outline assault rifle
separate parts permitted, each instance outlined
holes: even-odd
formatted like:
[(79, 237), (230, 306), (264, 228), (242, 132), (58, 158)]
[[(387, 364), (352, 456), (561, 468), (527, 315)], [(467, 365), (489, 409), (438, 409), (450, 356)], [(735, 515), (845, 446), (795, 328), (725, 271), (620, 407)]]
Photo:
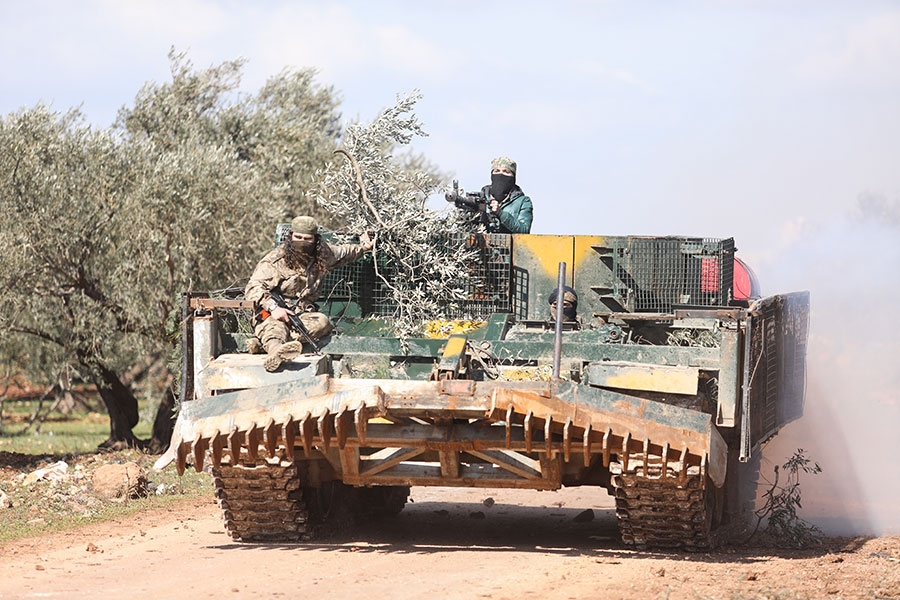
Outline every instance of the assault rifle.
[(303, 336), (313, 349), (315, 353), (321, 355), (322, 353), (318, 345), (297, 315), (290, 313), (294, 310), (286, 302), (280, 292), (270, 289), (269, 293), (276, 305), (291, 312), (287, 314), (289, 323), (295, 330)]
[(453, 202), (457, 208), (479, 214), (480, 221), (483, 225), (488, 226), (490, 222), (491, 216), (487, 208), (487, 199), (485, 195), (482, 191), (476, 192), (471, 192), (460, 194), (460, 191), (457, 180), (453, 180), (453, 191), (445, 193), (445, 200), (448, 202)]

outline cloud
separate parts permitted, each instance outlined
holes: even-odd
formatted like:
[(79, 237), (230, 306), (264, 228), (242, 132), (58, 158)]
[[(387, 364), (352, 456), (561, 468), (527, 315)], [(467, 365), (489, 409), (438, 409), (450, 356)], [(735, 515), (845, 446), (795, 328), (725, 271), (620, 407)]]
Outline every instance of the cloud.
[(569, 70), (573, 75), (589, 77), (599, 83), (610, 83), (635, 88), (647, 94), (655, 95), (659, 93), (658, 89), (630, 71), (610, 68), (596, 61), (585, 59), (577, 59), (570, 64)]
[(887, 87), (900, 85), (900, 10), (872, 17), (849, 28), (845, 35), (833, 41), (823, 50), (809, 57), (801, 67), (801, 73), (813, 79), (827, 83), (843, 85), (863, 85), (877, 87)]
[(333, 5), (287, 5), (276, 11), (254, 35), (255, 54), (263, 61), (262, 69), (268, 73), (280, 71), (287, 62), (297, 67), (315, 65), (330, 79), (347, 77), (364, 72), (387, 71), (424, 79), (439, 77), (452, 67), (452, 59), (435, 43), (408, 27), (400, 24), (374, 25), (367, 23), (362, 15), (345, 6)]

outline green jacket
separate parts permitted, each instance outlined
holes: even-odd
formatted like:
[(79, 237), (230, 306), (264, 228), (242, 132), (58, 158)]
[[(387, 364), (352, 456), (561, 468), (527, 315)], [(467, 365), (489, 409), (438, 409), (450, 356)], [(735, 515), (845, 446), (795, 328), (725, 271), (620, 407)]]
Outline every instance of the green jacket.
[[(492, 215), (490, 224), (488, 228), (491, 233), (530, 233), (533, 217), (533, 209), (531, 199), (523, 193), (517, 184), (506, 199), (500, 202), (498, 215)], [(481, 189), (486, 198), (490, 199), (490, 184)]]

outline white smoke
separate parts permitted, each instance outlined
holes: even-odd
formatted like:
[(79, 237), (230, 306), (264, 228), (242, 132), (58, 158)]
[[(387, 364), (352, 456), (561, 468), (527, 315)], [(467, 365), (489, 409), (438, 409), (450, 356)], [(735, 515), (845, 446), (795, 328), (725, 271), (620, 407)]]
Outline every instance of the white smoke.
[(808, 352), (808, 383), (804, 417), (784, 428), (763, 450), (762, 473), (769, 477), (775, 464), (780, 465), (799, 447), (824, 468), (820, 475), (800, 477), (804, 502), (800, 515), (832, 535), (900, 533), (900, 338), (900, 202), (869, 193), (860, 197), (850, 213), (829, 223), (803, 223), (793, 228), (780, 257), (760, 271), (765, 294), (803, 289), (811, 291), (811, 319)]

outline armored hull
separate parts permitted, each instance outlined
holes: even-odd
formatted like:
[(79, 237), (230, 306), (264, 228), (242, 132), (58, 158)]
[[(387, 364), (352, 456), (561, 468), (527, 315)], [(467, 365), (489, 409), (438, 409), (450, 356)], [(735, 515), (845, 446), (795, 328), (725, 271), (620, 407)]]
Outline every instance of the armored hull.
[[(695, 238), (505, 235), (471, 236), (481, 250), (467, 285), (466, 299), (448, 308), (451, 314), (424, 327), (430, 337), (398, 339), (386, 334), (391, 306), (378, 288), (391, 269), (362, 261), (330, 274), (323, 309), (338, 326), (320, 355), (303, 355), (271, 374), (262, 369), (263, 356), (241, 353), (244, 335), (234, 332), (234, 313), (250, 309), (243, 300), (188, 292), (184, 298), (182, 405), (169, 451), (157, 465), (174, 462), (178, 471), (211, 463), (228, 530), (240, 541), (303, 540), (364, 518), (397, 514), (411, 486), (453, 486), (555, 490), (562, 486), (589, 485), (614, 495), (623, 542), (634, 546), (699, 549), (715, 543), (718, 528), (739, 516), (738, 465), (751, 459), (761, 443), (802, 412), (809, 297), (805, 291), (737, 303), (732, 297), (733, 241)], [(547, 297), (558, 284), (559, 263), (566, 263), (565, 282), (579, 293), (579, 319), (558, 329), (548, 319)]]

